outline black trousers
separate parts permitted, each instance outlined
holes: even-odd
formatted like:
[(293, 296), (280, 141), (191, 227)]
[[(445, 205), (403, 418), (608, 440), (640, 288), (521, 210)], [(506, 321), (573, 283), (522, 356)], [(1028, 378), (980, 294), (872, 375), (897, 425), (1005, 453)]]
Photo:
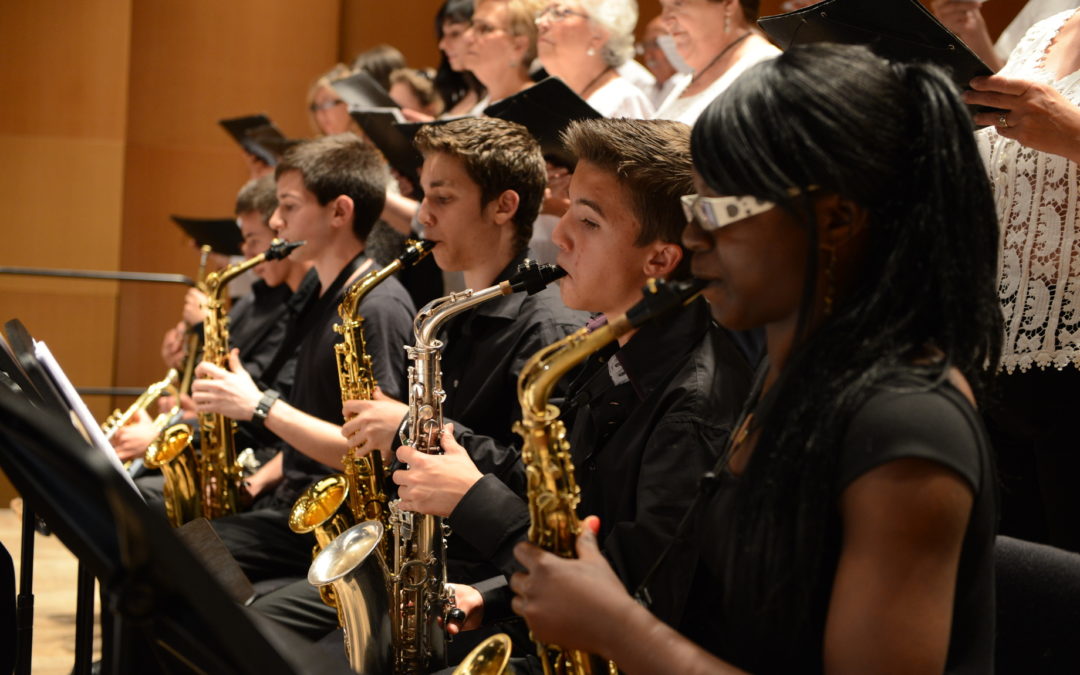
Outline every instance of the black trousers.
[(249, 579), (253, 582), (286, 577), (298, 578), (305, 577), (311, 562), (312, 550), (316, 540), (312, 534), (299, 535), (289, 530), (288, 521), (291, 506), (270, 498), (265, 500), (257, 500), (251, 511), (215, 519), (211, 522), (215, 530)]
[(997, 459), (1001, 490), (1000, 495), (1001, 513), (1000, 534), (1051, 545), (1080, 553), (1080, 441), (1073, 422), (1080, 417), (1080, 370), (1070, 366), (1063, 370), (1037, 369), (998, 376), (996, 400), (987, 405), (985, 417)]

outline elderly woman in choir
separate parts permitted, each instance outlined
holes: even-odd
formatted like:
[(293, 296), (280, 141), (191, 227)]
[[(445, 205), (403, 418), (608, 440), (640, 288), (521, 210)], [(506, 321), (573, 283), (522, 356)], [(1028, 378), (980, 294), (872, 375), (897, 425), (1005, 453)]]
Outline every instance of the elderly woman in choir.
[(464, 37), (465, 43), (464, 66), (474, 74), (487, 90), (486, 100), (481, 102), (486, 105), (500, 100), (529, 87), (533, 83), (529, 75), (531, 65), (536, 56), (537, 32), (535, 21), (536, 15), (541, 7), (538, 0), (478, 0), (475, 4), (472, 22)]
[(561, 79), (605, 117), (651, 118), (653, 112), (652, 104), (640, 89), (616, 72), (633, 54), (634, 29), (638, 18), (637, 0), (560, 0), (548, 4), (537, 17), (539, 59), (548, 73)]
[(351, 74), (350, 69), (343, 64), (338, 64), (318, 79), (308, 92), (308, 108), (310, 112), (312, 122), (319, 135), (331, 135), (356, 130), (346, 103), (334, 89), (332, 83)]
[(760, 0), (660, 0), (663, 18), (674, 41), (678, 52), (692, 69), (692, 73), (676, 76), (680, 79), (655, 114), (655, 118), (676, 120), (692, 125), (703, 110), (743, 72), (751, 65), (779, 54), (779, 50), (768, 42), (754, 27), (759, 12)]

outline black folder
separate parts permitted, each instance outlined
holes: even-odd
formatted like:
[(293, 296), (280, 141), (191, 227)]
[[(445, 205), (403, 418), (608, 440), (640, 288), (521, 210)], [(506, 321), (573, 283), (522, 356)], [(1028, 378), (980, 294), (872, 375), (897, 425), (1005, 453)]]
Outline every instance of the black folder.
[(566, 149), (561, 140), (561, 134), (572, 121), (602, 118), (602, 116), (559, 78), (549, 77), (535, 85), (495, 103), (484, 110), (486, 115), (516, 122), (525, 126), (540, 143), (545, 158), (554, 164), (572, 168), (576, 163), (576, 158)]
[(894, 61), (928, 61), (946, 69), (960, 90), (965, 90), (973, 77), (994, 73), (966, 44), (944, 26), (916, 0), (824, 0), (816, 4), (785, 14), (763, 17), (757, 23), (783, 50), (793, 45), (820, 42), (866, 45), (881, 57)]
[(418, 174), (423, 160), (422, 156), (412, 144), (412, 136), (405, 133), (399, 126), (405, 122), (398, 108), (381, 108), (365, 110), (354, 110), (350, 114), (370, 140), (378, 147), (394, 170), (412, 182), (413, 186), (419, 187)]
[(375, 108), (399, 108), (383, 87), (368, 73), (361, 71), (347, 77), (330, 82), (333, 88), (347, 105), (350, 112)]
[(175, 215), (169, 217), (189, 236), (194, 239), (198, 247), (209, 246), (216, 253), (232, 256), (241, 254), (242, 234), (235, 219), (221, 218), (193, 218)]
[(270, 166), (275, 166), (279, 158), (293, 145), (300, 141), (288, 139), (265, 114), (258, 114), (240, 117), (219, 120), (219, 123), (232, 138), (248, 153), (258, 158)]

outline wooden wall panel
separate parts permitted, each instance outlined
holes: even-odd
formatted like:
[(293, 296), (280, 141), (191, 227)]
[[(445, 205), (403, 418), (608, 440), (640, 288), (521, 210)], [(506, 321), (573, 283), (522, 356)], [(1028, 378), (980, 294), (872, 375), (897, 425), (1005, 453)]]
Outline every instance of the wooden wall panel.
[[(147, 0), (135, 4), (132, 20), (132, 64), (130, 69), (121, 264), (125, 270), (176, 272), (195, 276), (198, 255), (184, 244), (168, 214), (212, 217), (231, 216), (236, 193), (248, 177), (241, 153), (216, 122), (221, 118), (265, 111), (290, 137), (311, 135), (304, 100), (311, 81), (337, 59), (340, 8), (337, 0), (322, 0), (299, 3), (288, 0), (236, 0), (225, 3), (214, 0)], [(131, 284), (121, 289), (115, 380), (122, 385), (144, 385), (161, 378), (163, 366), (158, 355), (162, 333), (178, 321), (183, 288)]]
[[(119, 262), (123, 153), (126, 107), (130, 0), (83, 0), (75, 4), (58, 0), (0, 3), (0, 89), (6, 93), (0, 100), (0, 202), (5, 205), (0, 265), (116, 269)], [(0, 322), (18, 316), (37, 337), (46, 341), (77, 386), (109, 385), (111, 379), (117, 287), (114, 283), (0, 276)], [(0, 480), (0, 505), (6, 506), (14, 491), (6, 480)], [(102, 416), (109, 411), (109, 400), (87, 400), (94, 412)]]
[(360, 52), (383, 43), (389, 44), (399, 49), (404, 55), (410, 67), (435, 67), (439, 60), (434, 24), (434, 18), (442, 4), (442, 0), (408, 0), (404, 3), (382, 0), (342, 0), (341, 39), (341, 60), (347, 64)]

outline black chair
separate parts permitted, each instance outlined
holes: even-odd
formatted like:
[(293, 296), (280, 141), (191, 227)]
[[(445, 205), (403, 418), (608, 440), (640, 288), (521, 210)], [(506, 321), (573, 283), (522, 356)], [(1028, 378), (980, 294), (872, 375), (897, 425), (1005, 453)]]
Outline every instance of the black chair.
[(1003, 674), (1066, 673), (1080, 673), (1080, 555), (1045, 545), (999, 536), (995, 546), (995, 559), (997, 607), (996, 671)]
[(34, 408), (19, 396), (0, 387), (0, 465), (32, 508), (45, 519), (58, 537), (102, 585), (104, 627), (107, 613), (112, 630), (103, 637), (103, 672), (230, 673), (265, 675), (269, 673), (349, 673), (298, 637), (230, 601), (224, 589), (177, 538), (164, 518), (150, 510), (102, 454), (84, 441), (66, 419), (50, 411)]

